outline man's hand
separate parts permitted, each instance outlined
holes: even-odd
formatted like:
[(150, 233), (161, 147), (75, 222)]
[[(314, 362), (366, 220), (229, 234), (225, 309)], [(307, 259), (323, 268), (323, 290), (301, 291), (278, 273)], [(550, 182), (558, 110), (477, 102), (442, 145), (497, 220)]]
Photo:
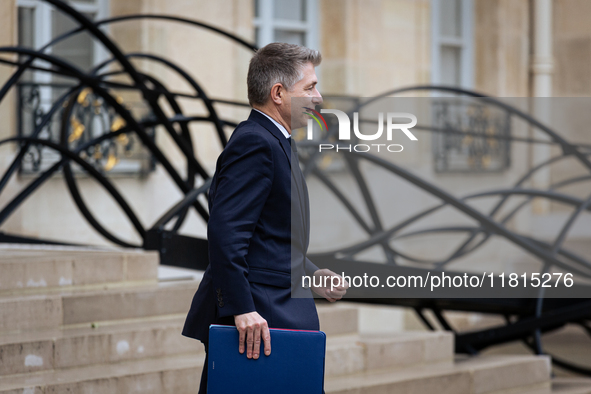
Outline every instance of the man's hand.
[(270, 333), (266, 320), (261, 317), (257, 312), (252, 312), (234, 316), (235, 324), (239, 332), (239, 351), (242, 355), (245, 350), (245, 339), (246, 341), (246, 348), (247, 358), (259, 359), (261, 338), (263, 339), (264, 345), (264, 352), (266, 356), (269, 356), (271, 352)]
[(316, 277), (316, 283), (320, 282), (321, 284), (327, 286), (312, 286), (312, 290), (317, 294), (332, 302), (339, 300), (345, 295), (349, 285), (345, 279), (341, 276), (328, 269), (320, 269), (314, 272), (314, 277)]

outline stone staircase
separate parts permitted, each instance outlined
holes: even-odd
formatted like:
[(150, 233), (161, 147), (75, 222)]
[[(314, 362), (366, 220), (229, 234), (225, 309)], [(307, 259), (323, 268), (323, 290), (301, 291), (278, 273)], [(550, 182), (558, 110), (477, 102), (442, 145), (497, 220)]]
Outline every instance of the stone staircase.
[[(198, 274), (158, 280), (158, 257), (156, 253), (55, 247), (0, 246), (0, 394), (99, 393), (196, 393), (204, 358), (203, 345), (180, 335), (185, 316), (200, 279)], [(530, 356), (493, 356), (469, 358), (453, 358), (453, 336), (444, 332), (412, 332), (384, 335), (363, 335), (358, 332), (358, 309), (352, 304), (318, 305), (321, 327), (327, 333), (326, 372), (326, 394), (431, 393), (559, 393), (568, 394), (591, 393), (589, 380), (568, 379), (551, 382), (549, 358)]]

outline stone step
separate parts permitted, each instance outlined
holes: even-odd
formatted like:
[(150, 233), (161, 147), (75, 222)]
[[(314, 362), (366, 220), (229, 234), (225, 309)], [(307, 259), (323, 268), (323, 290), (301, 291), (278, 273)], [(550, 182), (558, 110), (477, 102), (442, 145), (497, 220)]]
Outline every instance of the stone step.
[(591, 378), (554, 378), (552, 381), (552, 393), (561, 394), (591, 394)]
[(550, 358), (543, 356), (480, 356), (457, 361), (451, 365), (432, 365), (414, 366), (404, 369), (385, 369), (327, 378), (325, 384), (325, 390), (327, 394), (360, 394), (397, 393), (430, 394), (434, 393), (443, 394), (478, 394), (502, 392), (520, 392), (515, 390), (543, 389), (550, 387)]
[(37, 372), (47, 370), (68, 368), (95, 364), (114, 363), (136, 359), (157, 357), (188, 353), (198, 354), (203, 352), (203, 345), (197, 341), (182, 336), (181, 333), (184, 322), (184, 316), (147, 319), (132, 323), (111, 324), (80, 328), (49, 330), (4, 336), (0, 337), (0, 376)]
[[(0, 366), (0, 375), (24, 373), (86, 365), (119, 362), (127, 360), (177, 354), (189, 352), (198, 353), (204, 351), (200, 342), (181, 336), (184, 320), (184, 315), (162, 319), (147, 319), (132, 323), (99, 325), (94, 328), (89, 327), (59, 330), (51, 330), (11, 335), (0, 337), (0, 352), (2, 359)], [(432, 363), (451, 363), (453, 359), (453, 337), (447, 333), (403, 333), (389, 337), (349, 335), (328, 336), (326, 358), (326, 376), (341, 375), (382, 368), (403, 368), (413, 365), (420, 365)]]
[(562, 377), (552, 379), (550, 387), (546, 387), (528, 390), (520, 391), (519, 394), (591, 394), (591, 378), (566, 378)]
[(187, 281), (169, 282), (158, 283), (154, 286), (115, 289), (66, 294), (62, 295), (63, 309), (63, 326), (82, 324), (90, 324), (96, 322), (143, 318), (153, 316), (188, 313), (191, 302), (200, 282), (196, 279)]
[(412, 366), (419, 366), (428, 364), (449, 365), (453, 364), (453, 335), (446, 332), (404, 332), (399, 334), (381, 335), (351, 335), (331, 336), (327, 338), (326, 363), (325, 375), (329, 377), (387, 368), (391, 371)]
[(105, 284), (152, 283), (157, 282), (159, 258), (157, 252), (151, 252), (128, 250), (109, 250), (91, 249), (79, 247), (33, 246), (9, 247), (4, 245), (0, 250), (0, 295), (21, 294), (46, 294), (52, 291), (85, 287), (94, 287)]
[(179, 355), (130, 361), (113, 364), (105, 364), (77, 367), (69, 369), (0, 377), (0, 394), (94, 393), (149, 394), (194, 394), (198, 389), (204, 359), (204, 355), (185, 354)]
[(60, 296), (23, 296), (19, 297), (8, 297), (0, 298), (0, 336), (6, 332), (31, 330), (38, 329), (46, 329), (54, 327), (58, 327), (62, 324), (63, 316), (62, 300)]
[[(189, 310), (192, 299), (200, 281), (196, 280), (173, 282), (163, 282), (154, 287), (121, 289), (64, 295), (63, 304), (64, 325), (70, 325), (115, 320), (139, 318), (149, 316), (172, 314), (186, 314)], [(328, 335), (357, 332), (357, 310), (353, 308), (334, 308), (319, 306), (318, 311), (321, 328)]]
[(0, 298), (0, 333), (17, 332), (73, 326), (81, 326), (90, 325), (97, 322), (140, 319), (153, 316), (184, 314), (188, 312), (192, 298), (199, 284), (198, 280), (167, 282), (150, 285), (115, 288), (69, 291), (43, 296), (7, 296)]
[[(186, 314), (189, 310), (191, 302), (200, 282), (199, 280), (161, 282), (154, 285), (72, 291), (49, 295), (13, 295), (0, 298), (0, 334), (5, 333), (47, 329), (72, 326), (82, 326), (105, 321), (130, 320), (163, 315)], [(321, 306), (318, 309), (322, 329), (329, 335), (352, 333), (357, 331), (357, 310), (353, 308), (333, 308)]]
[[(386, 370), (335, 378), (326, 378), (325, 393), (347, 393), (366, 394), (396, 392), (420, 394), (424, 393), (477, 394), (502, 392), (527, 393), (550, 388), (548, 359), (543, 357), (510, 356), (506, 357), (480, 358), (467, 360), (451, 366), (432, 366), (415, 367), (397, 371)], [(82, 392), (107, 393), (194, 393), (199, 383), (200, 374), (203, 364), (203, 355), (186, 354), (180, 355), (130, 361), (120, 363), (78, 367), (64, 370), (0, 377), (0, 394)]]
[(318, 303), (317, 308), (320, 324), (320, 330), (323, 331), (328, 335), (350, 334), (354, 334), (358, 332), (358, 309), (350, 306), (345, 306), (345, 307), (332, 304)]

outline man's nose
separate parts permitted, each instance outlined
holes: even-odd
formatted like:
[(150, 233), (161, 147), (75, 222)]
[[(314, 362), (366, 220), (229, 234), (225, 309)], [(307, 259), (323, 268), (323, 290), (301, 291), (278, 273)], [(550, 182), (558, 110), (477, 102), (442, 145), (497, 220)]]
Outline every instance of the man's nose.
[(321, 95), (317, 89), (315, 92), (316, 93), (312, 99), (313, 104), (315, 105), (319, 105), (323, 103), (323, 99)]

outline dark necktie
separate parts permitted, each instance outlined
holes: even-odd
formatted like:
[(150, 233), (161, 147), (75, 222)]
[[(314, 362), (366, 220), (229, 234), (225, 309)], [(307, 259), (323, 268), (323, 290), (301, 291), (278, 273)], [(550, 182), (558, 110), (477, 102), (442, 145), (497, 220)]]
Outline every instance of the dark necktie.
[(297, 152), (297, 148), (296, 144), (293, 140), (293, 138), (289, 137), (291, 138), (288, 138), (291, 148), (293, 152)]
[[(309, 211), (305, 207), (305, 202), (304, 198), (303, 193), (307, 193), (307, 189), (305, 192), (305, 183), (304, 177), (299, 165), (299, 159), (297, 151), (297, 145), (291, 136), (288, 140), (290, 144), (292, 152), (291, 156), (292, 158), (292, 175), (297, 178), (296, 185), (299, 183), (298, 191), (297, 191), (300, 208), (302, 217), (304, 234), (300, 235), (304, 237), (303, 243), (307, 245), (307, 234), (309, 230), (308, 220), (307, 216)], [(306, 273), (306, 253), (304, 253), (303, 268), (304, 273)], [(301, 190), (302, 187), (304, 190)], [(308, 287), (304, 287), (307, 289)]]

